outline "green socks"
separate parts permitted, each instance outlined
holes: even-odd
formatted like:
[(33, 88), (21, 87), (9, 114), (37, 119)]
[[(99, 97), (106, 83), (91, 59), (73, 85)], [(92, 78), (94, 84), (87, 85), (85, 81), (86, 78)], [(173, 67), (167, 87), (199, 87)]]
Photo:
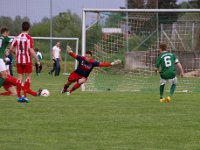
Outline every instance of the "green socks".
[(176, 88), (176, 84), (172, 84), (170, 90), (170, 98), (174, 93)]
[(160, 85), (160, 99), (163, 98), (164, 90), (164, 86), (166, 85)]

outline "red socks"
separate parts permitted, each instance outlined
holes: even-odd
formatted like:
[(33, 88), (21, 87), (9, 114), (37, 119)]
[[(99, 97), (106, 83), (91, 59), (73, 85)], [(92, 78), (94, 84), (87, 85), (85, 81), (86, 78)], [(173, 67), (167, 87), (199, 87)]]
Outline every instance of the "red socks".
[(29, 78), (27, 78), (24, 84), (23, 88), (24, 92), (24, 96), (26, 97), (27, 93), (33, 96), (37, 96), (37, 92), (34, 91), (30, 89), (30, 87), (31, 83)]
[(30, 80), (31, 79), (27, 78), (24, 84), (23, 89), (24, 91), (24, 95), (26, 98), (27, 92), (30, 88), (30, 83), (31, 85)]
[(0, 93), (1, 96), (12, 96), (11, 92), (7, 91), (9, 92), (6, 92)]
[(21, 91), (22, 85), (20, 84), (22, 84), (20, 80), (17, 80), (17, 84), (16, 87), (17, 91), (17, 95), (20, 99), (21, 95)]
[(38, 95), (37, 92), (34, 91), (30, 89), (29, 89), (25, 91), (27, 92), (27, 93), (33, 96), (37, 96)]
[(77, 89), (82, 85), (78, 83), (76, 83), (69, 92), (71, 93), (72, 92)]

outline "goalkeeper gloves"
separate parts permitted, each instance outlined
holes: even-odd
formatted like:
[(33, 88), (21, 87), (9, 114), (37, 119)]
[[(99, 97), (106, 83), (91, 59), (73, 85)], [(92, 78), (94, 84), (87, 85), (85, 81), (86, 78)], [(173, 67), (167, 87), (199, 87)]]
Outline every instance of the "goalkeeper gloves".
[(121, 64), (121, 60), (117, 59), (118, 60), (114, 60), (113, 62), (111, 62), (112, 67), (114, 65)]
[(65, 50), (69, 53), (73, 52), (70, 46), (67, 46), (67, 50)]

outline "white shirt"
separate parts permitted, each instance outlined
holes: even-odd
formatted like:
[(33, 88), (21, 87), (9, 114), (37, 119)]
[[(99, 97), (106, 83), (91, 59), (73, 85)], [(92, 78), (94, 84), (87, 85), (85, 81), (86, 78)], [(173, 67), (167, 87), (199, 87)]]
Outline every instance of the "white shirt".
[(41, 60), (43, 58), (41, 52), (36, 52), (36, 55), (39, 60)]
[(60, 53), (61, 49), (55, 45), (52, 49), (52, 51), (54, 55), (53, 54), (54, 59), (60, 58)]

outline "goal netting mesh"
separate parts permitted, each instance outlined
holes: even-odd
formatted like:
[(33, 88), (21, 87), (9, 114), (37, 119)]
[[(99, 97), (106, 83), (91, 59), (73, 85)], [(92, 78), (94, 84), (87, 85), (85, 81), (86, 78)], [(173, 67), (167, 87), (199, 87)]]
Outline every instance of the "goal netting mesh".
[[(100, 11), (85, 11), (85, 21), (88, 25), (86, 29), (86, 40), (85, 44), (86, 50), (88, 49), (92, 50), (95, 59), (101, 61), (112, 61), (118, 58), (123, 60), (123, 64), (107, 68), (95, 68), (91, 74), (88, 81), (85, 85), (85, 90), (92, 91), (145, 91), (149, 92), (154, 91), (158, 91), (159, 85), (159, 76), (155, 74), (154, 70), (155, 68), (155, 60), (159, 53), (158, 47), (160, 42), (166, 43), (169, 50), (176, 54), (184, 69), (186, 77), (182, 78), (178, 77), (178, 82), (177, 91), (184, 92), (195, 92), (200, 91), (200, 22), (200, 12), (128, 12), (130, 11), (118, 12)], [(95, 18), (93, 22), (89, 22), (91, 16)], [(176, 75), (179, 75), (178, 70)]]

